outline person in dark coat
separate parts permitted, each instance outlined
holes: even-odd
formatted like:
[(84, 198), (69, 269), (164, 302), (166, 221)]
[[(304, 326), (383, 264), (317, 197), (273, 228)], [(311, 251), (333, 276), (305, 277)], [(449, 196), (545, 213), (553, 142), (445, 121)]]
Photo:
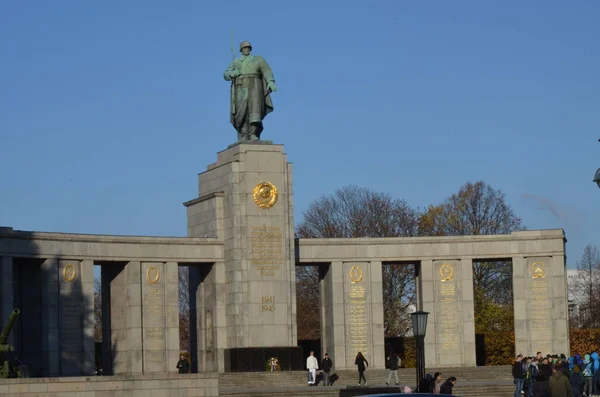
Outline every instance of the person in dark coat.
[(573, 397), (573, 394), (569, 378), (564, 375), (561, 370), (562, 369), (560, 364), (557, 364), (553, 369), (553, 374), (549, 380), (550, 388), (550, 395), (553, 397)]
[(322, 360), (321, 367), (323, 371), (323, 386), (326, 386), (331, 385), (329, 377), (330, 377), (330, 372), (333, 366), (332, 360), (329, 357), (327, 353), (325, 353), (324, 357)]
[(396, 383), (396, 385), (399, 385), (398, 372), (399, 361), (400, 361), (398, 357), (395, 353), (392, 352), (388, 358), (389, 368), (389, 372), (388, 379), (385, 385), (389, 385), (391, 381), (392, 375), (393, 374), (395, 375)]
[(538, 370), (533, 383), (533, 397), (549, 397), (549, 379), (552, 374), (552, 369), (548, 363), (548, 358), (544, 358), (539, 361), (537, 366)]
[(179, 374), (186, 374), (190, 372), (190, 365), (188, 359), (187, 361), (183, 355), (179, 357), (181, 358), (180, 359), (177, 364), (177, 367), (179, 371)]
[(365, 370), (368, 366), (368, 362), (362, 354), (363, 353), (359, 352), (358, 353), (355, 360), (355, 366), (356, 364), (358, 368), (359, 376), (358, 385), (360, 385), (361, 379), (364, 380), (364, 385), (367, 385), (367, 381), (364, 375)]
[(575, 364), (573, 368), (573, 371), (570, 376), (569, 379), (574, 397), (582, 397), (582, 391), (583, 379), (581, 375), (581, 369), (579, 365)]
[(457, 380), (457, 378), (453, 376), (449, 378), (441, 385), (440, 390), (440, 394), (452, 395), (452, 390)]

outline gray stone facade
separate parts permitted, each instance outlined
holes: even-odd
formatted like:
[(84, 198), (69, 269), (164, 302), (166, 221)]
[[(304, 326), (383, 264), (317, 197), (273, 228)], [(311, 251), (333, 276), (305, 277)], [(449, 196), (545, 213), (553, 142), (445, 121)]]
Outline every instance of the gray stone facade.
[(539, 350), (569, 354), (564, 236), (563, 230), (520, 231), (508, 235), (443, 237), (330, 239), (294, 239), (292, 168), (281, 145), (237, 144), (217, 154), (217, 161), (199, 175), (199, 197), (185, 203), (188, 221), (188, 237), (180, 238), (69, 234), (18, 231), (0, 227), (0, 322), (4, 322), (14, 306), (24, 309), (18, 327), (40, 330), (16, 333), (10, 337), (24, 359), (39, 357), (35, 370), (43, 376), (90, 375), (94, 368), (93, 265), (101, 265), (105, 316), (103, 358), (111, 363), (113, 374), (163, 374), (176, 371), (179, 349), (178, 266), (189, 266), (192, 303), (193, 352), (197, 371), (225, 371), (228, 350), (297, 346), (295, 266), (319, 264), (321, 271), (320, 289), (323, 351), (327, 351), (338, 369), (354, 368), (354, 356), (361, 350), (373, 368), (384, 368), (384, 341), (382, 267), (389, 263), (409, 262), (417, 265), (418, 308), (430, 312), (425, 352), (427, 367), (475, 366), (473, 261), (512, 259), (516, 350), (529, 355)]
[(206, 373), (182, 375), (162, 373), (162, 374), (137, 375), (102, 377), (67, 377), (45, 378), (9, 379), (0, 379), (0, 397), (34, 396), (55, 397), (146, 397), (150, 396), (173, 397), (185, 396), (190, 397), (205, 397), (218, 396), (218, 375), (214, 373)]

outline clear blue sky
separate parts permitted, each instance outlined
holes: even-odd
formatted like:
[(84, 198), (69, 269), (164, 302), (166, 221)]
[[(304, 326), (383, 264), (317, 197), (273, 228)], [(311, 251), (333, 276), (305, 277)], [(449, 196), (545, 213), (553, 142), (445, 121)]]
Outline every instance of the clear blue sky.
[(273, 95), (276, 110), (265, 120), (264, 138), (283, 144), (294, 166), (296, 222), (312, 200), (350, 183), (389, 193), (417, 208), (439, 203), (467, 181), (483, 180), (506, 193), (508, 201), (529, 229), (565, 228), (568, 239), (568, 264), (573, 268), (587, 243), (600, 244), (600, 190), (591, 182), (600, 162), (600, 7), (599, 1), (452, 1), (422, 2), (390, 1), (248, 2), (166, 1), (91, 2), (73, 1), (1, 2), (0, 14), (0, 224), (18, 229), (86, 233), (185, 236), (186, 218), (182, 203), (197, 196), (197, 174), (237, 137), (228, 120), (229, 85), (221, 76), (231, 60), (230, 41), (251, 40), (255, 54), (264, 56), (274, 70), (279, 91)]

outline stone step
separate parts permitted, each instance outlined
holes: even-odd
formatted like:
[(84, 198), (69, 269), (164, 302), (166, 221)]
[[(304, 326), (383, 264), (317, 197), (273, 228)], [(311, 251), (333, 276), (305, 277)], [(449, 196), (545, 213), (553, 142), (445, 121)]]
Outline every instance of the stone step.
[[(285, 371), (281, 372), (262, 372), (240, 373), (230, 373), (220, 374), (219, 379), (219, 383), (222, 388), (229, 388), (236, 387), (249, 388), (275, 386), (301, 386), (306, 384), (306, 372), (302, 371)], [(468, 382), (505, 380), (512, 381), (510, 366), (499, 366), (497, 367), (455, 368), (447, 368), (439, 370), (446, 377), (453, 376), (457, 377), (459, 381)], [(381, 369), (367, 370), (365, 375), (370, 382), (374, 384), (383, 384), (387, 381), (388, 375), (388, 371)], [(332, 371), (339, 376), (338, 384), (353, 384), (358, 375), (356, 371), (348, 370), (343, 370), (339, 371)], [(414, 385), (416, 383), (415, 376), (415, 369), (408, 368), (399, 370), (399, 382), (402, 384)], [(436, 372), (432, 370), (427, 372)]]
[[(257, 389), (241, 389), (233, 390), (220, 388), (219, 393), (220, 396), (236, 397), (248, 396), (257, 397), (288, 397), (291, 395), (298, 395), (314, 397), (329, 397), (338, 396), (341, 389), (346, 387), (310, 387), (307, 386), (303, 387), (280, 387), (268, 389), (267, 388)], [(453, 394), (462, 397), (479, 397), (483, 395), (487, 397), (506, 397), (514, 394), (514, 385), (510, 384), (495, 384), (487, 385), (483, 384), (475, 385), (476, 384), (459, 386), (458, 384), (454, 387)], [(364, 388), (366, 395), (370, 388)]]

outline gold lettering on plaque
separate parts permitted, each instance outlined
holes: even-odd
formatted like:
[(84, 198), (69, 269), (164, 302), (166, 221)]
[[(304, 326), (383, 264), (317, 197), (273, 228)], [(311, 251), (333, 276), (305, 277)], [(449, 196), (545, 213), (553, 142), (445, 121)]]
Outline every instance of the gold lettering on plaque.
[(275, 304), (274, 306), (275, 301), (274, 296), (262, 296), (262, 311), (265, 312), (271, 312), (275, 311)]
[(71, 264), (67, 264), (63, 269), (63, 273), (62, 271), (64, 281), (69, 283), (73, 281), (75, 281), (74, 280), (76, 276), (76, 271), (73, 265)]
[(154, 266), (152, 266), (147, 269), (146, 275), (147, 283), (150, 284), (158, 284), (160, 279), (160, 271)]
[(268, 209), (274, 206), (277, 201), (278, 197), (278, 192), (276, 187), (272, 183), (268, 182), (261, 182), (256, 185), (253, 190), (253, 197), (256, 204), (261, 208)]
[(534, 279), (543, 278), (545, 278), (545, 263), (540, 261), (532, 263), (531, 269), (532, 275)]
[(280, 269), (284, 259), (283, 236), (282, 232), (279, 227), (262, 225), (262, 226), (253, 226), (250, 238), (250, 259), (253, 266), (256, 271), (260, 272), (261, 276), (274, 276)]
[(440, 274), (442, 278), (441, 282), (442, 281), (448, 281), (452, 280), (454, 271), (452, 265), (448, 264), (443, 264), (440, 269)]
[(354, 284), (359, 283), (362, 281), (363, 277), (363, 271), (361, 267), (359, 266), (354, 266), (350, 269), (349, 276), (350, 274), (351, 283)]
[[(439, 313), (437, 319), (439, 339), (441, 343), (441, 350), (450, 351), (457, 349), (459, 341), (459, 324), (458, 319), (459, 317), (458, 304), (456, 300), (456, 284), (451, 280), (452, 276), (450, 276), (450, 279), (442, 279), (441, 281), (446, 283), (440, 285), (438, 302), (439, 308)], [(447, 272), (445, 276), (449, 276)]]
[[(363, 285), (350, 285), (348, 293), (348, 301), (347, 308), (349, 317), (348, 326), (349, 344), (352, 350), (359, 351), (365, 353), (367, 349), (367, 343), (368, 331), (366, 307), (366, 291)], [(360, 278), (362, 281), (362, 270), (359, 266), (354, 266), (360, 270)], [(351, 272), (351, 280), (352, 278), (352, 270)]]

